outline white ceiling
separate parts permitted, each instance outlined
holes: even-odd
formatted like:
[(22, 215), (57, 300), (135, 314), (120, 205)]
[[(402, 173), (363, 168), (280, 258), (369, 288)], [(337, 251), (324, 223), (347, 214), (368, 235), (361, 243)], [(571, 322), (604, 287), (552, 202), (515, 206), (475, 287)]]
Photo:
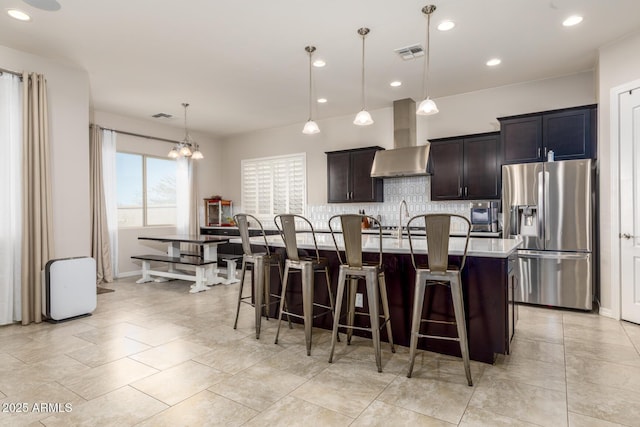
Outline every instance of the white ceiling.
[[(316, 94), (328, 98), (328, 103), (314, 106), (317, 120), (356, 113), (360, 108), (360, 78), (361, 40), (355, 31), (364, 25), (372, 30), (366, 40), (366, 85), (368, 110), (391, 106), (393, 100), (408, 97), (421, 99), (422, 60), (402, 61), (393, 49), (425, 42), (426, 21), (420, 9), (431, 0), (277, 0), (273, 1), (223, 0), (110, 0), (106, 1), (60, 0), (61, 10), (54, 12), (37, 9), (20, 0), (2, 0), (2, 9), (19, 8), (32, 15), (32, 22), (20, 22), (0, 14), (0, 45), (71, 63), (89, 72), (92, 104), (95, 109), (150, 120), (153, 114), (163, 112), (177, 116), (161, 122), (182, 127), (182, 102), (189, 102), (189, 128), (218, 136), (306, 122), (308, 99), (308, 57), (303, 47), (310, 44), (318, 47), (315, 56), (326, 60), (327, 67), (314, 70)], [(431, 42), (431, 96), (436, 98), (492, 87), (574, 73), (595, 68), (598, 48), (640, 29), (640, 0), (433, 0), (437, 8), (432, 17)], [(567, 29), (560, 24), (571, 14), (584, 15), (584, 23)], [(446, 33), (434, 28), (443, 19), (455, 20), (456, 28)], [(502, 64), (492, 69), (484, 65), (491, 57), (502, 57)], [(390, 88), (389, 83), (396, 79), (404, 82), (400, 88)]]

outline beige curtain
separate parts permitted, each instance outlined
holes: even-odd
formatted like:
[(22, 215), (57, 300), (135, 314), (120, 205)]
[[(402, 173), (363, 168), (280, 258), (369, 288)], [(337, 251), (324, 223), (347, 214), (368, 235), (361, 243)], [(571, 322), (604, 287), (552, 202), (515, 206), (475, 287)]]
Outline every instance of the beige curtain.
[(191, 164), (190, 179), (190, 196), (189, 203), (190, 207), (189, 218), (189, 234), (194, 235), (200, 234), (199, 225), (199, 207), (200, 205), (198, 197), (197, 161), (190, 160)]
[[(197, 161), (186, 158), (181, 158), (177, 160), (178, 164), (176, 185), (178, 190), (176, 202), (177, 204), (177, 215), (176, 232), (180, 234), (199, 235), (199, 230), (198, 220), (199, 216), (198, 209), (199, 205), (197, 196), (198, 192), (196, 174), (197, 176)], [(201, 248), (197, 245), (186, 244), (182, 249), (192, 252), (197, 252)]]
[(109, 233), (107, 219), (103, 179), (102, 154), (102, 129), (96, 125), (92, 125), (90, 132), (90, 189), (91, 211), (91, 244), (92, 249), (91, 256), (95, 259), (97, 272), (97, 284), (104, 282), (113, 282), (113, 272), (111, 256)]
[(22, 280), (21, 294), (22, 298), (22, 325), (34, 322), (38, 323), (42, 321), (42, 271), (49, 260), (53, 258), (52, 212), (49, 149), (47, 93), (46, 81), (43, 75), (24, 72), (23, 77), (23, 195), (23, 211)]

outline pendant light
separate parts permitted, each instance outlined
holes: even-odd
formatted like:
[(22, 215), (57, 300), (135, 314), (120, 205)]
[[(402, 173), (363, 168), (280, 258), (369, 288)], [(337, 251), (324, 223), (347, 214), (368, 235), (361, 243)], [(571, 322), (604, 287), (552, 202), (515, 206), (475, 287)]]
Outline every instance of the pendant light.
[(370, 28), (364, 28), (364, 27), (357, 30), (357, 32), (362, 38), (362, 68), (361, 85), (362, 83), (361, 91), (362, 109), (356, 116), (353, 123), (359, 126), (364, 126), (373, 124), (374, 122), (370, 114), (366, 109), (365, 104), (365, 39), (366, 35), (370, 32)]
[(430, 24), (431, 14), (436, 10), (436, 6), (432, 5), (428, 5), (422, 8), (422, 12), (427, 18), (427, 26), (425, 46), (426, 46), (426, 53), (424, 61), (423, 76), (423, 100), (419, 105), (415, 114), (422, 115), (432, 115), (438, 113), (439, 111), (434, 101), (429, 98), (428, 93), (429, 74), (430, 66)]
[(183, 140), (178, 143), (172, 148), (167, 156), (174, 159), (182, 157), (189, 157), (197, 160), (205, 158), (199, 149), (198, 144), (192, 140), (189, 134), (187, 126), (187, 107), (190, 105), (187, 103), (182, 103), (184, 110), (184, 120), (185, 136)]
[(309, 112), (308, 121), (306, 122), (302, 131), (303, 134), (315, 134), (320, 132), (319, 128), (315, 121), (312, 120), (312, 58), (313, 52), (317, 49), (313, 46), (306, 46), (304, 50), (308, 53), (309, 59)]

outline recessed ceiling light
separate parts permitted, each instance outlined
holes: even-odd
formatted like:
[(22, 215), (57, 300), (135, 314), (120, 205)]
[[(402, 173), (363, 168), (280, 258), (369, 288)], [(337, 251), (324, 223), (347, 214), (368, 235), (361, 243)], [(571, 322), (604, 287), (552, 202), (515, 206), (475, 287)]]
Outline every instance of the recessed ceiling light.
[(486, 62), (486, 65), (491, 67), (499, 65), (501, 62), (502, 61), (498, 58), (492, 58)]
[(578, 15), (572, 15), (563, 21), (563, 26), (567, 27), (576, 25), (582, 22), (583, 21), (583, 17)]
[(390, 84), (391, 87), (400, 87), (402, 84), (402, 82), (400, 81), (392, 81)]
[(455, 27), (455, 23), (454, 22), (449, 20), (444, 20), (446, 21), (442, 21), (437, 27), (438, 30), (443, 31), (448, 31), (454, 28)]
[(317, 101), (319, 103), (327, 103), (327, 99), (325, 98), (318, 98)]
[(29, 15), (22, 11), (17, 9), (8, 9), (7, 12), (8, 15), (13, 18), (22, 21), (29, 21), (32, 19)]
[(320, 68), (326, 66), (326, 62), (322, 59), (317, 59), (313, 62), (313, 66), (316, 67)]

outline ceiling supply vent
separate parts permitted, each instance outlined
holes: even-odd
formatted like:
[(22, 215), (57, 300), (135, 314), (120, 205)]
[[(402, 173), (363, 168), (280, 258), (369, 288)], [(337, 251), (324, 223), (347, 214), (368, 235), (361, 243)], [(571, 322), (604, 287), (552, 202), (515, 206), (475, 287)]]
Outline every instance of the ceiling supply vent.
[(154, 118), (165, 119), (169, 119), (174, 117), (170, 114), (164, 113), (157, 113), (151, 116)]
[(424, 48), (419, 44), (408, 46), (406, 47), (400, 48), (393, 50), (404, 60), (412, 60), (421, 57), (425, 55)]

